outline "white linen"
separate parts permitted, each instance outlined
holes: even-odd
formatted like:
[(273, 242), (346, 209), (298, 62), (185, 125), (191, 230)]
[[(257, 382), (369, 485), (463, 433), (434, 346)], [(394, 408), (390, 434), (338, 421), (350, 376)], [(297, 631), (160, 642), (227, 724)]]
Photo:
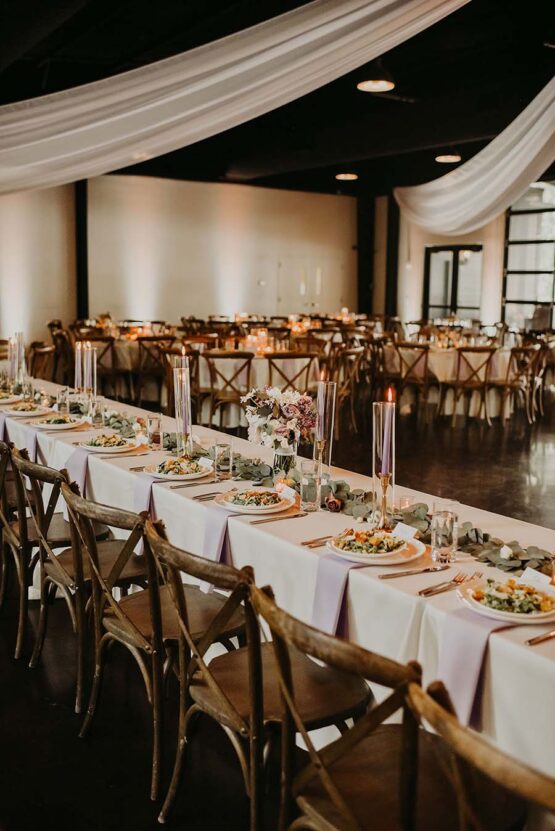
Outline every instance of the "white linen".
[(465, 4), (469, 0), (316, 0), (310, 3), (259, 24), (165, 60), (80, 87), (0, 107), (0, 193), (57, 185), (102, 174), (185, 146), (231, 128), (289, 102), (337, 78), (398, 45)]
[[(502, 749), (550, 775), (555, 776), (555, 719), (550, 717), (555, 676), (555, 649), (552, 641), (532, 648), (524, 646), (531, 628), (524, 626), (493, 633), (486, 653), (483, 698), (483, 729)], [(349, 637), (363, 646), (400, 662), (416, 659), (423, 664), (425, 684), (435, 677), (446, 612), (458, 606), (454, 592), (427, 599), (418, 597), (418, 590), (439, 580), (430, 574), (385, 581), (377, 579), (379, 574), (392, 568), (378, 566), (351, 570), (347, 588), (347, 616)], [(272, 584), (279, 604), (301, 619), (310, 622), (314, 600), (318, 559), (324, 549), (311, 550), (301, 547), (300, 541), (345, 529), (347, 517), (322, 511), (299, 519), (253, 526), (248, 516), (234, 516), (228, 522), (231, 559), (236, 566), (253, 565), (259, 585)], [(154, 483), (151, 491), (155, 516), (164, 520), (170, 541), (191, 552), (202, 555), (209, 506), (190, 499), (207, 487), (199, 484), (198, 489), (171, 490), (168, 483)], [(87, 497), (133, 511), (136, 475), (128, 470), (138, 464), (136, 457), (102, 459), (93, 454), (88, 464)], [(459, 516), (498, 537), (555, 551), (555, 531), (463, 505)], [(38, 460), (58, 468), (65, 464), (79, 433), (63, 433), (38, 435)], [(242, 454), (270, 459), (272, 451), (234, 437), (234, 446)], [(371, 488), (369, 478), (335, 468), (332, 475), (346, 479), (352, 487)], [(398, 494), (432, 504), (434, 496), (399, 487)], [(10, 418), (9, 432), (16, 445), (25, 439), (22, 425)], [(195, 427), (193, 432), (206, 443), (222, 435), (207, 428)], [(465, 571), (474, 571), (478, 564), (470, 557), (456, 566)], [(503, 579), (506, 575), (486, 566), (480, 566), (486, 574)], [(548, 631), (550, 624), (534, 627), (534, 633)], [(217, 488), (225, 491), (231, 484), (223, 482)], [(130, 412), (141, 413), (137, 408), (128, 408)], [(145, 456), (139, 462), (149, 464)]]
[(394, 189), (394, 195), (403, 213), (408, 220), (433, 233), (459, 235), (468, 233), (486, 224), (502, 213), (526, 191), (530, 184), (542, 175), (555, 158), (555, 78), (553, 78), (513, 122), (474, 157), (446, 175), (422, 185)]

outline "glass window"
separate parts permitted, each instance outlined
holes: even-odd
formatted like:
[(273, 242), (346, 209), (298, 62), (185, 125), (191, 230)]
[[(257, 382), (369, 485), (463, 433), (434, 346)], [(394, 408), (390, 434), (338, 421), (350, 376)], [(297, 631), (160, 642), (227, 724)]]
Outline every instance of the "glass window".
[(555, 240), (555, 212), (540, 212), (542, 213), (522, 214), (510, 215), (509, 236), (509, 240)]
[(553, 271), (555, 260), (555, 243), (533, 243), (527, 244), (509, 245), (507, 268), (510, 271)]
[(507, 274), (506, 295), (506, 300), (524, 300), (542, 302), (551, 302), (553, 299), (553, 274), (512, 274)]

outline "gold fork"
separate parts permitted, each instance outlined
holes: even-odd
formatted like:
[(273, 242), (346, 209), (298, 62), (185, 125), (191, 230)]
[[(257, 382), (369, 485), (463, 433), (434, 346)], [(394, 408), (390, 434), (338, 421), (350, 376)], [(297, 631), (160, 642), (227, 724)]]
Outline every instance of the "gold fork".
[(419, 596), (428, 597), (450, 590), (464, 583), (472, 580), (481, 577), (482, 572), (478, 571), (470, 575), (466, 574), (465, 572), (459, 571), (451, 580), (423, 589), (418, 592)]

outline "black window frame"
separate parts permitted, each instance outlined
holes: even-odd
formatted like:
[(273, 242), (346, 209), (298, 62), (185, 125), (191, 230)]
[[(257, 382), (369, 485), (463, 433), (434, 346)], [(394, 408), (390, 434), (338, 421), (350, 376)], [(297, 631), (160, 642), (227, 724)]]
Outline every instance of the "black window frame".
[[(457, 314), (458, 279), (459, 277), (459, 258), (458, 254), (462, 251), (475, 251), (483, 252), (483, 244), (477, 244), (455, 245), (425, 245), (424, 282), (422, 309), (422, 318), (427, 319), (435, 317), (430, 314), (430, 308), (435, 309), (441, 308), (436, 304), (430, 305), (429, 301), (430, 291), (430, 271), (431, 257), (434, 252), (447, 251), (452, 252), (453, 256), (453, 267), (451, 287), (451, 295), (449, 301), (449, 314)], [(464, 308), (474, 310), (480, 312), (481, 306), (474, 307), (470, 306), (464, 306)]]

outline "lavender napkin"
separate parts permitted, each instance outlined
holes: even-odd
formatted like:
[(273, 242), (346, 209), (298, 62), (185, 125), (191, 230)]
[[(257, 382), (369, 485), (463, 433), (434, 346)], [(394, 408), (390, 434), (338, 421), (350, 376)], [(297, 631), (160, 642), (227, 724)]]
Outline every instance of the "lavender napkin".
[[(65, 466), (68, 476), (70, 482), (76, 482), (79, 488), (81, 495), (85, 497), (86, 483), (88, 468), (89, 453), (83, 448), (77, 448), (67, 459)], [(64, 518), (67, 522), (69, 518), (67, 507), (64, 501), (63, 514)]]
[[(228, 511), (216, 505), (210, 505), (206, 508), (207, 512), (203, 545), (203, 556), (215, 562), (226, 561), (229, 559), (229, 547), (228, 522), (230, 515)], [(211, 590), (211, 586), (203, 581), (200, 587), (202, 591), (207, 592)]]
[(0, 412), (0, 441), (4, 441), (5, 426), (5, 422), (6, 416), (4, 412)]
[(318, 563), (315, 593), (312, 612), (312, 625), (330, 634), (346, 634), (345, 594), (350, 569), (367, 567), (365, 565), (348, 562), (330, 553), (318, 555)]
[(480, 729), (481, 723), (481, 703), (483, 687), (483, 664), (491, 632), (510, 627), (506, 623), (477, 614), (469, 609), (460, 608), (446, 614), (443, 635), (441, 642), (437, 675), (449, 691), (459, 719), (464, 724)]

